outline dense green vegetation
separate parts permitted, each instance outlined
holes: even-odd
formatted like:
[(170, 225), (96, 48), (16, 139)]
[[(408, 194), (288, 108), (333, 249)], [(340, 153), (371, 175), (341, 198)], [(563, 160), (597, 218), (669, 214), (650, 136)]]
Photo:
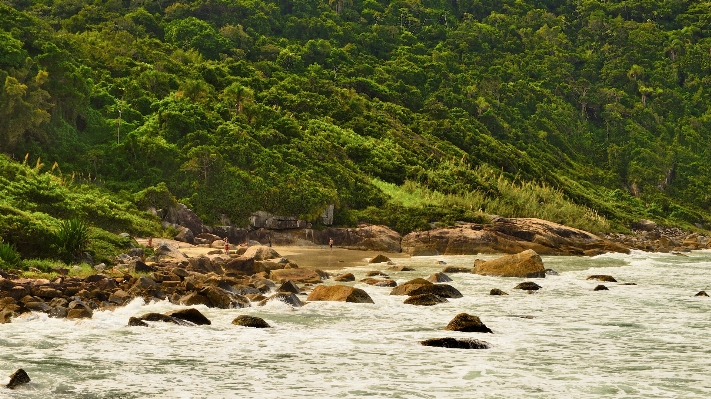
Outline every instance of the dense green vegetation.
[[(55, 223), (43, 219), (57, 177), (85, 183), (84, 192), (104, 188), (140, 202), (181, 200), (211, 224), (225, 217), (242, 226), (256, 209), (313, 219), (329, 204), (336, 204), (338, 223), (385, 222), (401, 231), (429, 226), (431, 221), (483, 220), (480, 211), (508, 216), (539, 216), (594, 231), (621, 230), (640, 217), (688, 228), (709, 222), (711, 171), (711, 2), (684, 0), (569, 1), (346, 0), (196, 0), (189, 2), (92, 0), (2, 0), (0, 10), (0, 151), (20, 161), (27, 153), (60, 166), (53, 174), (38, 174), (29, 193), (39, 199), (13, 205), (10, 215), (28, 226), (26, 231), (1, 234), (21, 252), (27, 235), (48, 233), (40, 227)], [(73, 200), (52, 218), (78, 218), (97, 226), (120, 223), (107, 214), (82, 208)], [(5, 173), (6, 185), (26, 184)], [(423, 198), (409, 202), (403, 200), (408, 194)]]

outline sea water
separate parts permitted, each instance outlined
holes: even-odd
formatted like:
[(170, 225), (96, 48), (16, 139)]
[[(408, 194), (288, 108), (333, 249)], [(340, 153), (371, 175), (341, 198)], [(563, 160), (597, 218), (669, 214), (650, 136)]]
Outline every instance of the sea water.
[[(559, 275), (534, 280), (544, 288), (532, 294), (512, 288), (524, 279), (481, 276), (467, 273), (450, 274), (452, 284), (464, 297), (431, 307), (404, 305), (404, 296), (389, 296), (390, 288), (354, 283), (372, 296), (374, 304), (314, 302), (297, 309), (276, 301), (263, 307), (225, 310), (196, 307), (212, 321), (212, 325), (188, 327), (156, 322), (147, 327), (127, 327), (128, 318), (150, 312), (164, 312), (182, 308), (164, 301), (146, 304), (139, 300), (114, 311), (95, 311), (92, 320), (51, 319), (42, 314), (28, 314), (0, 327), (0, 375), (6, 384), (12, 372), (23, 367), (33, 381), (15, 390), (0, 388), (0, 397), (17, 398), (439, 398), (711, 398), (711, 298), (694, 296), (699, 290), (710, 290), (711, 252), (697, 251), (682, 256), (637, 252), (628, 255), (611, 254), (594, 257), (543, 257), (545, 267), (559, 271)], [(399, 283), (442, 270), (439, 260), (453, 266), (472, 267), (475, 256), (439, 256), (395, 259), (397, 264), (417, 269), (409, 272), (388, 272), (385, 264), (348, 268), (359, 280), (371, 269), (384, 270)], [(490, 343), (490, 349), (470, 350), (424, 347), (418, 342), (435, 337), (475, 338)], [(444, 327), (458, 312), (478, 315), (494, 334), (444, 331)], [(232, 320), (243, 313), (264, 318), (274, 328), (256, 329), (231, 325)], [(591, 274), (612, 274), (618, 284), (585, 279)], [(492, 287), (509, 292), (508, 296), (489, 296)], [(592, 291), (599, 284), (605, 284), (610, 291)]]

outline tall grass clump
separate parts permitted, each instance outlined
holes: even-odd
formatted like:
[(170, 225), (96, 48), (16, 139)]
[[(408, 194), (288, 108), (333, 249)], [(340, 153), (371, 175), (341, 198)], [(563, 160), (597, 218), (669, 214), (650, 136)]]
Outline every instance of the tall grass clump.
[(60, 258), (68, 264), (81, 257), (82, 252), (89, 246), (89, 228), (82, 220), (75, 218), (61, 221), (56, 232), (56, 243), (60, 253)]
[(21, 260), (20, 256), (13, 245), (9, 243), (4, 242), (0, 240), (0, 268), (6, 269), (10, 269), (17, 268), (20, 264)]

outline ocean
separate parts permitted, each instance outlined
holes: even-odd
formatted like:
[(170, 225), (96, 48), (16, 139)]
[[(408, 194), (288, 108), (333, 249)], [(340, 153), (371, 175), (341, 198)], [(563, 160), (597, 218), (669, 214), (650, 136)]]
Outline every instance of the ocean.
[[(93, 318), (79, 321), (49, 318), (43, 314), (29, 314), (0, 326), (0, 382), (6, 383), (13, 372), (22, 367), (33, 381), (15, 390), (0, 388), (0, 397), (24, 398), (475, 398), (711, 398), (711, 298), (693, 296), (702, 289), (710, 292), (711, 251), (693, 251), (682, 256), (656, 253), (608, 254), (591, 258), (573, 257), (543, 257), (545, 267), (556, 270), (560, 275), (533, 280), (544, 288), (532, 294), (512, 288), (526, 279), (479, 276), (467, 273), (450, 274), (452, 284), (464, 297), (431, 307), (404, 305), (404, 296), (389, 296), (390, 288), (354, 283), (369, 293), (375, 304), (313, 302), (297, 309), (278, 302), (266, 306), (225, 310), (196, 307), (212, 321), (212, 325), (188, 327), (156, 322), (147, 327), (127, 327), (128, 317), (183, 308), (166, 302), (144, 303), (139, 299), (116, 311), (95, 311)], [(399, 283), (443, 270), (435, 261), (444, 261), (450, 266), (472, 266), (475, 258), (492, 259), (497, 256), (437, 256), (393, 259), (397, 265), (417, 269), (409, 272), (390, 272), (384, 264), (344, 268), (361, 280), (368, 270), (383, 270)], [(470, 350), (424, 347), (418, 342), (434, 337), (475, 338), (490, 343), (490, 349)], [(449, 320), (462, 311), (479, 317), (494, 334), (444, 331)], [(232, 326), (232, 319), (243, 314), (261, 317), (273, 326), (269, 330)], [(612, 275), (618, 284), (585, 279), (592, 274)], [(492, 287), (507, 291), (509, 296), (489, 296)], [(592, 291), (599, 283), (607, 286), (609, 291)]]

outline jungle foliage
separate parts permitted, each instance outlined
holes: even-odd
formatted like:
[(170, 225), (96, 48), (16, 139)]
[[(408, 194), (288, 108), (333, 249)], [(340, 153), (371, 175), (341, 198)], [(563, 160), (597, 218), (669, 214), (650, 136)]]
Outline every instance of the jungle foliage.
[[(503, 0), (488, 1), (426, 0), (207, 0), (179, 1), (51, 0), (3, 0), (0, 4), (0, 151), (20, 160), (27, 154), (57, 163), (61, 170), (22, 181), (5, 172), (1, 196), (21, 188), (29, 198), (16, 197), (2, 217), (24, 227), (1, 232), (21, 253), (30, 234), (48, 235), (47, 205), (55, 202), (53, 219), (79, 218), (97, 226), (138, 227), (134, 212), (118, 218), (106, 210), (108, 197), (90, 195), (103, 188), (146, 206), (160, 207), (178, 200), (195, 210), (208, 224), (226, 218), (244, 226), (251, 211), (261, 210), (313, 219), (329, 204), (335, 204), (340, 223), (384, 222), (401, 230), (425, 228), (435, 221), (480, 220), (483, 212), (512, 216), (540, 216), (597, 232), (626, 229), (633, 220), (648, 218), (663, 224), (690, 227), (708, 222), (711, 203), (711, 2), (684, 0), (573, 1)], [(57, 176), (65, 180), (72, 172), (86, 183), (86, 193), (55, 197)], [(407, 194), (440, 196), (438, 200), (406, 204), (397, 197)], [(95, 206), (81, 206), (81, 195), (102, 199)]]

